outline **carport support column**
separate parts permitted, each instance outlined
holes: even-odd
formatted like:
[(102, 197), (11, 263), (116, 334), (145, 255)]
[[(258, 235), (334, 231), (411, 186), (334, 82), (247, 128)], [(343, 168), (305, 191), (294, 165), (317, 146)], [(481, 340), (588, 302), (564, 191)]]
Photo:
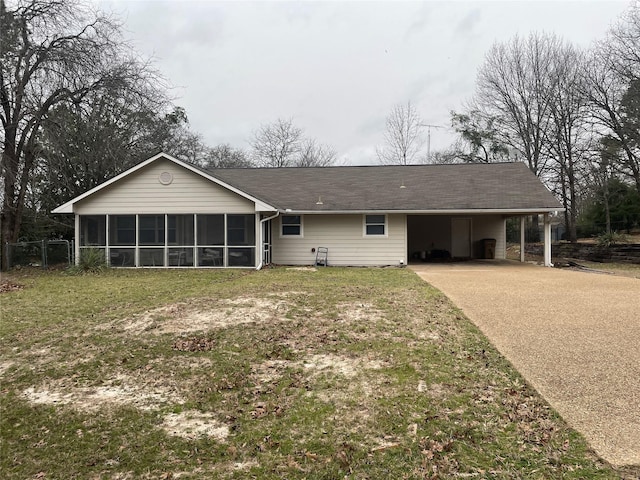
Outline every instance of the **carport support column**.
[(524, 262), (525, 260), (525, 229), (526, 217), (521, 215), (520, 220), (520, 262)]
[(550, 214), (545, 212), (544, 217), (544, 266), (554, 266), (551, 262), (551, 231)]

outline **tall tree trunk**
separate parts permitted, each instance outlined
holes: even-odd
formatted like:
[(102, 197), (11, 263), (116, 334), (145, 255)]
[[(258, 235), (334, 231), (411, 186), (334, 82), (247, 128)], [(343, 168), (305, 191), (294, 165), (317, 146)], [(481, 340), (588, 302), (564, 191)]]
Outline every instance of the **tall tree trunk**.
[(577, 220), (577, 210), (576, 206), (577, 202), (576, 183), (576, 178), (573, 159), (570, 152), (568, 159), (568, 172), (569, 200), (570, 198), (569, 207), (569, 222), (567, 226), (568, 228), (568, 240), (572, 243), (577, 243), (577, 230), (576, 226)]
[(609, 194), (609, 190), (608, 186), (609, 182), (608, 176), (606, 179), (605, 177), (603, 196), (605, 212), (605, 221), (606, 223), (605, 228), (606, 234), (611, 234), (611, 220), (610, 211)]

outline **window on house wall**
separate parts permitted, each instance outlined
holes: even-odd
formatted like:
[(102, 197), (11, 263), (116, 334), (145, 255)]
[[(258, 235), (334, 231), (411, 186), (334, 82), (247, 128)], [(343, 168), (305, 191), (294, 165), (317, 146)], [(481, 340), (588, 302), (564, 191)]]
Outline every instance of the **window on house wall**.
[(254, 266), (256, 261), (256, 216), (252, 214), (242, 214), (155, 215), (141, 214), (139, 215), (99, 215), (79, 216), (80, 233), (80, 248), (87, 248), (94, 245), (104, 248), (107, 259), (112, 266), (151, 266)]
[(165, 265), (164, 256), (164, 248), (139, 248), (139, 266), (156, 267)]
[(80, 216), (80, 246), (106, 246), (106, 215), (91, 215), (89, 216)]
[(248, 215), (227, 215), (227, 244), (230, 246), (251, 246), (255, 245), (255, 215), (250, 214)]
[(168, 248), (168, 258), (169, 266), (180, 266), (178, 267), (193, 266), (194, 264), (194, 248), (186, 248)]
[(105, 256), (107, 243), (106, 232), (106, 215), (90, 215), (88, 216), (80, 216), (79, 221), (79, 237), (80, 255), (83, 255), (83, 249), (99, 249)]
[(228, 266), (238, 266), (236, 267), (245, 266), (251, 266), (255, 265), (255, 248), (234, 248), (230, 247), (228, 250)]
[(148, 246), (164, 246), (165, 242), (165, 219), (164, 215), (139, 215), (138, 223), (139, 227), (139, 231), (138, 244)]
[(223, 214), (213, 215), (201, 215), (200, 213), (197, 217), (197, 244), (200, 245), (221, 246), (225, 244), (225, 218)]
[(167, 253), (168, 262), (169, 266), (193, 266), (195, 261), (194, 252), (194, 215), (167, 215), (167, 245), (170, 246)]
[(109, 217), (109, 244), (114, 246), (127, 245), (135, 245), (136, 241), (136, 219), (135, 215), (113, 215)]
[(198, 248), (198, 266), (216, 266), (220, 267), (224, 266), (224, 247), (204, 247), (202, 248)]
[[(255, 215), (249, 214), (247, 215), (227, 215), (227, 266), (251, 266), (255, 265)], [(251, 247), (249, 248), (237, 248), (239, 247)]]
[(365, 236), (383, 236), (387, 234), (386, 215), (365, 215)]
[(281, 236), (302, 236), (302, 216), (298, 215), (282, 215), (281, 218)]
[(109, 248), (109, 264), (114, 267), (132, 267), (136, 266), (135, 259), (135, 248)]
[(167, 215), (167, 241), (168, 245), (185, 246), (190, 246), (194, 245), (194, 215)]

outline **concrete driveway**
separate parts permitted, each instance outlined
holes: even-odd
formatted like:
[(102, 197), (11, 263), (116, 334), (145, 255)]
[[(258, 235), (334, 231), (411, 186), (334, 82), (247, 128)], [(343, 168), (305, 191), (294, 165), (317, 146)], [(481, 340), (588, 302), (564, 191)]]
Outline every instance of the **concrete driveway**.
[(640, 280), (612, 275), (543, 267), (506, 261), (478, 261), (465, 263), (416, 265), (411, 267), (420, 277), (446, 294), (483, 332), (499, 350), (563, 417), (571, 426), (580, 431), (602, 458), (617, 466), (640, 464)]

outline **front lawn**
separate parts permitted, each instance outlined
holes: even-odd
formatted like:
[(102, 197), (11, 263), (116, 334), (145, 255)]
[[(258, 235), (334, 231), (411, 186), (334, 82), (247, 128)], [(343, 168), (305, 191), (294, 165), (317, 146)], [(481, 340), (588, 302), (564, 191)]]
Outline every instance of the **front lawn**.
[(5, 479), (263, 478), (314, 479), (489, 478), (618, 478), (624, 474), (607, 466), (590, 451), (581, 437), (564, 423), (448, 299), (406, 269), (299, 269), (275, 268), (258, 272), (187, 270), (110, 270), (97, 275), (73, 276), (60, 272), (13, 274), (0, 295), (2, 318), (0, 327), (1, 455), (0, 471)]

